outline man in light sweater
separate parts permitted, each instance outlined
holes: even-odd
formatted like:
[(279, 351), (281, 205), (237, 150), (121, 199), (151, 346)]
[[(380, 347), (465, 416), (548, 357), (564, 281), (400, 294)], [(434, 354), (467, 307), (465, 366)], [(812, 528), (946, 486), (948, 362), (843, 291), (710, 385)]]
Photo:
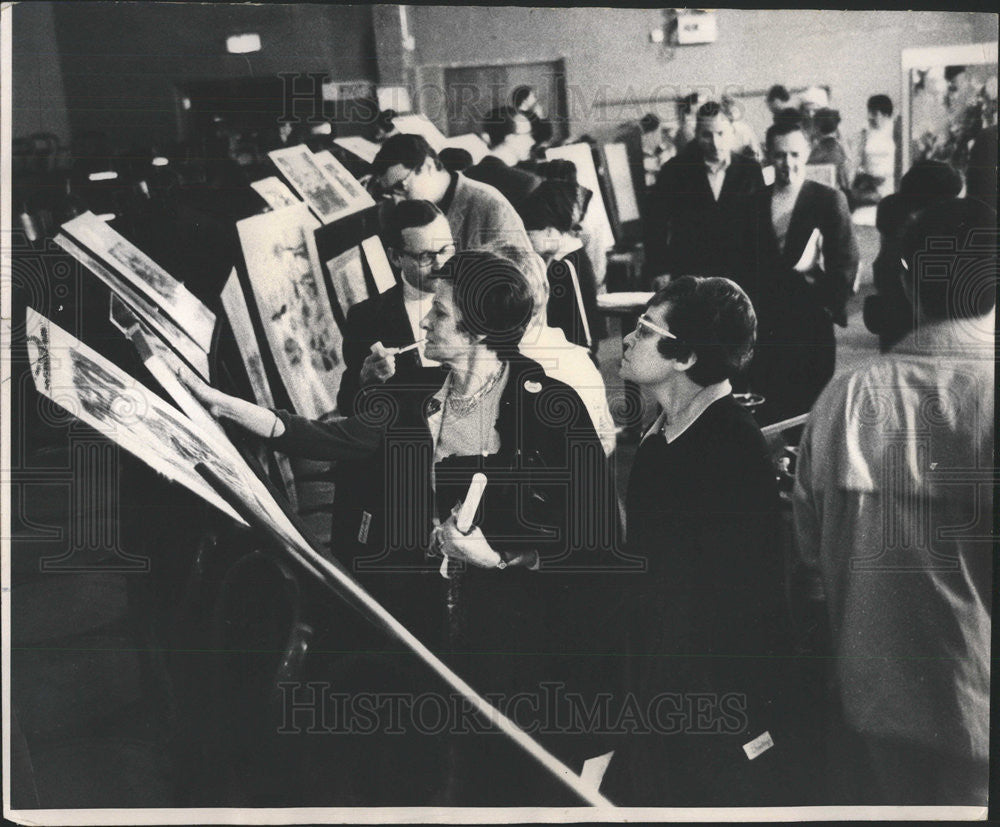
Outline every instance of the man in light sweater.
[(374, 161), (372, 171), (381, 186), (383, 194), (396, 200), (426, 200), (438, 206), (447, 218), (458, 250), (476, 250), (493, 243), (511, 244), (530, 251), (532, 247), (520, 218), (508, 200), (494, 187), (467, 178), (460, 173), (450, 172), (443, 167), (434, 151), (421, 135), (399, 134), (386, 140)]

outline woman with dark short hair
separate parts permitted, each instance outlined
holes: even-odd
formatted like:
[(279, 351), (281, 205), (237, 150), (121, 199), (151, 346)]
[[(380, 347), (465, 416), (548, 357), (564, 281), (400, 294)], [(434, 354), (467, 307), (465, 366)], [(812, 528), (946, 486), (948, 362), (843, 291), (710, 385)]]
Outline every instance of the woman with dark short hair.
[[(790, 742), (779, 714), (782, 700), (769, 679), (780, 669), (774, 657), (788, 652), (784, 620), (783, 557), (777, 541), (778, 493), (775, 474), (763, 436), (753, 418), (733, 397), (730, 383), (751, 359), (756, 329), (756, 316), (747, 294), (729, 279), (685, 276), (669, 283), (652, 297), (634, 332), (626, 336), (620, 375), (652, 393), (663, 411), (639, 444), (628, 484), (626, 506), (627, 552), (645, 561), (646, 569), (630, 590), (630, 651), (636, 655), (632, 686), (641, 709), (656, 710), (654, 732), (630, 739), (607, 794), (617, 803), (638, 806), (727, 806), (776, 803), (784, 796), (782, 773), (788, 762)], [(755, 743), (761, 752), (750, 761), (743, 745)]]

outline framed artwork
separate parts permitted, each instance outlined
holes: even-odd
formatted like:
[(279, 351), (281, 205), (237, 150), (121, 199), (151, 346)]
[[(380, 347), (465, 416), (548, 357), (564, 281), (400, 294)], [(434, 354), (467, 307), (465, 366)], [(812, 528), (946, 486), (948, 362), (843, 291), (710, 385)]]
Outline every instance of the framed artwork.
[(358, 136), (335, 137), (334, 142), (359, 158), (370, 164), (374, 162), (380, 148), (380, 145), (374, 142)]
[(297, 413), (310, 418), (317, 418), (336, 409), (336, 395), (344, 368), (341, 358), (342, 339), (322, 276), (314, 236), (318, 224), (304, 203), (239, 221), (237, 227), (251, 286), (266, 336), (280, 376)]
[(375, 201), (368, 192), (358, 181), (327, 149), (314, 154), (320, 166), (326, 174), (336, 182), (338, 186), (348, 194), (354, 203), (354, 208), (358, 210), (375, 205)]
[(968, 163), (969, 151), (980, 130), (997, 123), (997, 102), (998, 43), (991, 42), (973, 44), (907, 49), (902, 50), (903, 101), (902, 158), (904, 172), (916, 161), (930, 159), (948, 162), (964, 174)]
[(91, 212), (86, 212), (62, 225), (61, 231), (82, 247), (89, 251), (139, 293), (158, 307), (204, 351), (209, 353), (216, 320), (215, 315), (177, 280), (139, 249)]
[(361, 246), (372, 273), (376, 288), (380, 294), (395, 286), (396, 280), (382, 243), (378, 236), (371, 236), (363, 241)]
[(244, 522), (226, 502), (216, 494), (195, 470), (195, 463), (204, 462), (237, 489), (245, 487), (229, 459), (229, 451), (220, 447), (216, 438), (203, 432), (182, 414), (108, 360), (29, 307), (26, 323), (28, 353), (33, 380), (39, 392), (168, 478), (183, 485), (223, 512), (240, 522)]
[(365, 280), (359, 247), (352, 247), (326, 263), (326, 267), (330, 277), (336, 297), (345, 316), (350, 308), (369, 297), (368, 287)]
[[(258, 344), (248, 306), (235, 267), (231, 272), (220, 294), (222, 306), (234, 335), (238, 349), (249, 379), (256, 404), (272, 409), (276, 407), (272, 391), (264, 367), (262, 355)], [(297, 507), (297, 500), (294, 475), (287, 455), (275, 452), (274, 457), (286, 492), (293, 507)]]
[(208, 352), (197, 344), (188, 333), (180, 328), (151, 301), (134, 289), (131, 283), (126, 281), (99, 261), (95, 257), (64, 235), (58, 233), (54, 241), (104, 282), (119, 299), (140, 317), (152, 329), (206, 381), (210, 378)]
[(619, 224), (639, 220), (640, 216), (626, 145), (621, 142), (613, 142), (604, 145), (603, 150), (605, 158), (605, 162), (618, 215)]
[(292, 206), (300, 202), (284, 182), (275, 176), (271, 176), (251, 183), (251, 186), (263, 199), (273, 211), (288, 206)]
[(298, 145), (272, 151), (268, 155), (291, 186), (299, 195), (323, 224), (329, 224), (344, 216), (354, 212), (359, 208), (353, 204), (351, 195), (344, 189), (322, 169), (319, 162), (307, 146)]

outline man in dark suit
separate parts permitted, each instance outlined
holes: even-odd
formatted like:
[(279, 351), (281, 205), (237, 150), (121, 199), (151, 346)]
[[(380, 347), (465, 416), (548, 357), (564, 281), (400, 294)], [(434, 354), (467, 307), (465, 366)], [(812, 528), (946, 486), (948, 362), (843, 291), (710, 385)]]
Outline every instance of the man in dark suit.
[(530, 159), (533, 145), (532, 124), (528, 116), (509, 106), (493, 109), (484, 119), (483, 128), (489, 140), (491, 152), (477, 164), (466, 169), (464, 173), (467, 177), (493, 186), (511, 202), (515, 209), (519, 210), (522, 203), (541, 181), (540, 177), (515, 166)]
[(765, 395), (768, 421), (776, 421), (808, 412), (835, 369), (834, 323), (846, 328), (846, 302), (852, 293), (859, 262), (859, 253), (845, 194), (804, 178), (811, 147), (800, 122), (788, 119), (777, 122), (767, 130), (767, 149), (775, 169), (775, 183), (757, 194), (748, 268), (740, 277), (757, 310), (760, 323), (757, 351), (749, 376), (752, 389)]
[[(424, 358), (422, 347), (396, 355), (389, 349), (406, 347), (423, 338), (419, 323), (430, 307), (434, 292), (428, 282), (431, 273), (446, 262), (455, 253), (455, 246), (447, 219), (436, 206), (426, 201), (403, 201), (387, 208), (382, 236), (390, 259), (401, 274), (400, 283), (383, 293), (359, 303), (348, 311), (344, 329), (343, 357), (346, 366), (338, 393), (338, 414), (349, 416), (355, 413), (359, 397), (367, 386), (380, 385), (397, 373), (407, 381), (419, 382), (435, 376), (440, 370), (438, 364)], [(372, 345), (381, 342), (382, 348), (373, 353)]]
[(755, 161), (733, 154), (735, 139), (732, 121), (717, 102), (707, 102), (698, 110), (695, 140), (662, 167), (650, 192), (646, 214), (646, 276), (653, 277), (666, 273), (676, 276), (688, 274), (732, 276), (742, 256), (740, 241), (744, 237), (743, 228), (749, 216), (753, 194), (764, 187), (761, 166)]

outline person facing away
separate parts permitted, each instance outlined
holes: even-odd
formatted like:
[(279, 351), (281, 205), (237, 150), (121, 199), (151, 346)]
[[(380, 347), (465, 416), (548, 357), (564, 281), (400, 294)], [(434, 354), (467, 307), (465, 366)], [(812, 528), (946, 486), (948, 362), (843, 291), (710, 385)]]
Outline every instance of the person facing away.
[(493, 186), (510, 201), (516, 210), (541, 180), (538, 176), (517, 167), (521, 163), (528, 161), (535, 142), (532, 133), (532, 124), (528, 116), (509, 106), (505, 106), (490, 111), (483, 122), (483, 129), (488, 139), (491, 152), (478, 163), (466, 169), (464, 173), (468, 178)]
[(562, 329), (568, 340), (595, 353), (599, 340), (605, 333), (603, 319), (598, 314), (596, 302), (596, 280), (592, 264), (580, 238), (574, 229), (579, 223), (577, 212), (580, 201), (579, 186), (568, 182), (548, 180), (540, 184), (523, 205), (522, 214), (533, 247), (546, 263), (549, 292), (546, 311), (549, 324)]
[(851, 182), (848, 156), (838, 136), (840, 117), (838, 109), (822, 108), (816, 112), (814, 117), (815, 135), (811, 152), (808, 161), (809, 165), (820, 164), (828, 164), (835, 167), (837, 188), (849, 197)]
[(745, 232), (753, 195), (764, 187), (762, 171), (758, 162), (733, 153), (735, 137), (731, 119), (717, 102), (708, 102), (698, 109), (695, 140), (662, 167), (648, 196), (645, 235), (646, 273), (651, 276), (688, 274), (731, 275), (743, 257), (739, 242)]
[(862, 800), (853, 803), (881, 805), (986, 805), (989, 781), (992, 566), (995, 539), (991, 520), (994, 488), (995, 306), (997, 275), (996, 214), (980, 201), (950, 199), (929, 205), (909, 220), (902, 240), (902, 291), (915, 316), (915, 328), (885, 353), (834, 378), (812, 410), (801, 441), (793, 500), (799, 561), (812, 585), (806, 590), (828, 617), (835, 684), (839, 701), (845, 767), (855, 769)]

